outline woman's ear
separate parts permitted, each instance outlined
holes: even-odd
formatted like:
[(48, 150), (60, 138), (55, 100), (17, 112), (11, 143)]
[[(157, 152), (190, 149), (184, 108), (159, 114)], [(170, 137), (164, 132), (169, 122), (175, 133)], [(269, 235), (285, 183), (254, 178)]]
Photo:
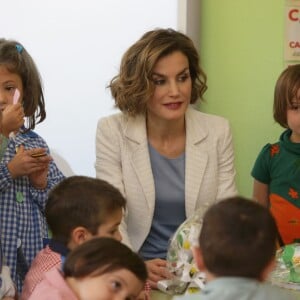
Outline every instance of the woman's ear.
[(194, 259), (199, 270), (204, 271), (205, 269), (205, 264), (204, 264), (202, 252), (200, 247), (196, 246), (198, 247), (193, 247), (192, 250)]

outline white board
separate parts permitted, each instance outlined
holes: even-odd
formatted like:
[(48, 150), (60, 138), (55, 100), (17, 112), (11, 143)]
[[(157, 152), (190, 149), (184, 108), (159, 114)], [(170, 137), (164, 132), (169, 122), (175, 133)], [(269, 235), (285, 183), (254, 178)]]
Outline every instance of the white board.
[(73, 174), (95, 176), (94, 164), (95, 160), (95, 137), (97, 121), (101, 117), (115, 112), (109, 91), (106, 87), (110, 80), (117, 72), (122, 54), (135, 41), (146, 31), (158, 27), (177, 29), (177, 1), (173, 0), (66, 0), (53, 0), (49, 1), (31, 0), (10, 0), (1, 2), (0, 37), (18, 40), (23, 44), (35, 61), (43, 78), (45, 95), (47, 118), (42, 124), (37, 125), (36, 130), (47, 142), (54, 158), (64, 173), (68, 176)]

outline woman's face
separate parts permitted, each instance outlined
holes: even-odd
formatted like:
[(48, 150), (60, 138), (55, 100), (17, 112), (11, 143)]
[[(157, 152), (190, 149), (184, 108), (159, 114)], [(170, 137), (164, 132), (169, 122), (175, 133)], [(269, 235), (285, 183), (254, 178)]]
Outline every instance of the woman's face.
[(132, 300), (137, 298), (143, 287), (143, 284), (133, 273), (126, 269), (121, 269), (115, 271), (106, 273), (98, 276), (92, 277), (86, 277), (82, 279), (67, 278), (67, 281), (72, 280), (73, 283), (71, 285), (78, 298), (82, 300)]
[(153, 71), (152, 80), (155, 86), (154, 95), (148, 100), (147, 107), (147, 117), (157, 122), (176, 120), (183, 118), (186, 110), (190, 102), (192, 86), (192, 83), (190, 75), (188, 58), (180, 51), (176, 51), (159, 59), (154, 67)]

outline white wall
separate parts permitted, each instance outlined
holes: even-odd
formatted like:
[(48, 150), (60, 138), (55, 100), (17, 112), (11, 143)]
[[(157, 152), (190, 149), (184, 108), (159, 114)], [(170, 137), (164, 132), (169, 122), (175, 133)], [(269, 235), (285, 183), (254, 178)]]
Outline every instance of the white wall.
[(106, 86), (112, 77), (116, 75), (121, 57), (125, 50), (146, 31), (158, 27), (169, 27), (177, 29), (177, 1), (173, 0), (55, 0), (48, 1), (34, 0), (10, 0), (1, 2), (0, 37), (19, 40), (33, 57), (41, 73), (44, 83), (47, 118), (42, 124), (37, 125), (36, 130), (47, 142), (55, 159), (66, 175), (77, 174), (94, 176), (95, 146), (95, 135), (97, 120), (101, 117), (114, 112), (112, 99)]

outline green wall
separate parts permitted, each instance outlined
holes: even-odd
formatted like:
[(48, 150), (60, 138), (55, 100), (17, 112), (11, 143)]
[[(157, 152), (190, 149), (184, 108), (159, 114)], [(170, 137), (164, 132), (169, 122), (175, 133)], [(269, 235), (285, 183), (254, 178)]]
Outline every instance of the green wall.
[(284, 0), (228, 0), (224, 1), (216, 0), (201, 0), (201, 17), (200, 24), (201, 39), (200, 52), (201, 64), (208, 77), (208, 89), (205, 95), (206, 102), (200, 105), (200, 110), (223, 116), (230, 120), (233, 133), (235, 152), (235, 161), (237, 173), (237, 183), (240, 194), (248, 197), (252, 196), (252, 178), (250, 174), (255, 159), (262, 147), (266, 143), (276, 141), (283, 129), (275, 123), (272, 116), (273, 94), (274, 86), (277, 78), (285, 66), (283, 58), (284, 10)]

